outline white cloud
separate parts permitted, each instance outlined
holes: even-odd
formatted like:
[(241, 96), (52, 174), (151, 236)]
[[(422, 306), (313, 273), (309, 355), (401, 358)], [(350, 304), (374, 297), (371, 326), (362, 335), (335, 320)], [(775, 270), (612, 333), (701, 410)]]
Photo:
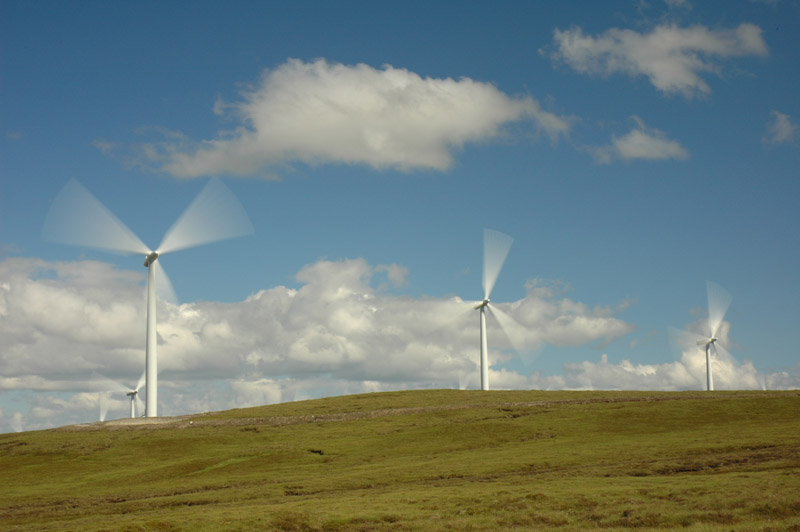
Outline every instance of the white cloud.
[(684, 160), (689, 157), (688, 151), (676, 141), (668, 139), (662, 131), (652, 128), (648, 128), (640, 118), (634, 116), (633, 119), (636, 125), (629, 133), (620, 137), (613, 136), (611, 145), (587, 147), (586, 150), (590, 152), (598, 163), (607, 164), (615, 160), (633, 160), (637, 159), (654, 161), (671, 159)]
[(773, 110), (771, 114), (771, 121), (768, 122), (766, 135), (761, 139), (766, 143), (776, 144), (794, 141), (797, 135), (798, 128), (797, 124), (793, 123), (789, 116), (778, 111)]
[(93, 140), (92, 145), (97, 149), (104, 155), (110, 155), (117, 147), (116, 143), (111, 142), (101, 138)]
[[(158, 310), (159, 364), (163, 415), (178, 413), (180, 408), (217, 409), (318, 394), (321, 389), (343, 394), (352, 390), (474, 386), (477, 381), (477, 323), (471, 304), (458, 298), (412, 298), (383, 291), (385, 280), (402, 287), (408, 273), (406, 268), (395, 264), (372, 266), (362, 259), (333, 262), (324, 260), (306, 266), (297, 273), (298, 289), (279, 286), (260, 291), (237, 303), (200, 302), (177, 305), (160, 300)], [(14, 258), (0, 262), (0, 361), (0, 387), (7, 391), (58, 394), (58, 401), (37, 403), (33, 417), (41, 423), (69, 418), (62, 411), (82, 408), (95, 419), (101, 392), (119, 388), (96, 378), (97, 373), (131, 387), (141, 373), (144, 359), (144, 276), (97, 262), (53, 263), (36, 259)], [(545, 344), (572, 345), (608, 341), (628, 333), (633, 327), (614, 317), (611, 308), (592, 308), (542, 289), (541, 282), (520, 301), (498, 305), (522, 325), (518, 344), (531, 351)], [(490, 317), (490, 359), (496, 364), (510, 358), (508, 339)], [(497, 375), (496, 388), (527, 379), (511, 372), (492, 369)], [(128, 402), (114, 395), (108, 406), (119, 415), (127, 415)], [(226, 382), (222, 392), (212, 382)]]
[(395, 264), (389, 265), (380, 265), (374, 270), (377, 272), (385, 272), (388, 280), (396, 288), (403, 288), (407, 283), (406, 278), (408, 274), (408, 270), (406, 267)]
[[(599, 362), (587, 361), (566, 365), (567, 383), (587, 383), (594, 389), (651, 390), (706, 390), (706, 362), (704, 348), (697, 345), (696, 338), (701, 336), (700, 331), (708, 331), (706, 320), (702, 319), (687, 326), (688, 334), (677, 330), (673, 339), (680, 354), (679, 360), (661, 364), (635, 364), (627, 359), (615, 364), (609, 363), (607, 354), (603, 354)], [(722, 346), (730, 344), (730, 322), (723, 321), (718, 331), (719, 342), (717, 350), (712, 352), (711, 365), (715, 390), (763, 389), (766, 382), (772, 383), (773, 387), (794, 388), (800, 387), (800, 374), (793, 376), (786, 374), (760, 375), (751, 361), (739, 362)]]
[(297, 161), (312, 164), (334, 163), (367, 165), (377, 169), (426, 169), (445, 170), (452, 165), (452, 152), (471, 142), (485, 141), (501, 135), (503, 126), (513, 122), (530, 121), (554, 142), (569, 131), (568, 120), (541, 109), (539, 103), (531, 96), (509, 97), (491, 84), (464, 78), (457, 79), (423, 77), (407, 70), (386, 65), (381, 70), (362, 64), (353, 66), (326, 62), (323, 58), (309, 63), (293, 59), (277, 68), (266, 72), (258, 85), (244, 92), (240, 102), (225, 103), (218, 99), (213, 107), (216, 114), (228, 113), (239, 124), (233, 131), (221, 131), (216, 138), (190, 146), (184, 137), (140, 146), (140, 161), (161, 164), (161, 169), (176, 176), (191, 177), (226, 174), (244, 176), (263, 175), (269, 168)]
[[(478, 387), (477, 320), (471, 304), (456, 297), (415, 299), (381, 290), (383, 274), (407, 273), (402, 266), (372, 266), (362, 259), (314, 262), (297, 272), (300, 288), (271, 287), (235, 303), (203, 302), (180, 304), (158, 303), (160, 414), (167, 415), (217, 410), (329, 395), (403, 389)], [(36, 259), (14, 258), (0, 262), (0, 341), (0, 399), (3, 411), (22, 410), (21, 414), (5, 420), (8, 427), (28, 429), (96, 420), (108, 409), (108, 419), (128, 416), (130, 402), (118, 389), (109, 379), (131, 388), (144, 368), (144, 276), (97, 262), (54, 263)], [(704, 357), (695, 350), (677, 362), (660, 365), (612, 364), (605, 360), (567, 365), (563, 375), (520, 374), (503, 366), (515, 356), (503, 331), (489, 317), (490, 381), (494, 389), (625, 388), (658, 389), (702, 389)], [(528, 361), (543, 345), (561, 346), (604, 345), (631, 332), (634, 326), (614, 316), (620, 307), (590, 306), (566, 297), (556, 284), (532, 279), (522, 300), (496, 305), (519, 322), (514, 331)], [(721, 359), (715, 377), (718, 387), (760, 387), (764, 381), (750, 364)], [(792, 373), (769, 376), (769, 387), (797, 387), (800, 379)], [(727, 325), (721, 331), (727, 341)]]
[(679, 93), (688, 98), (699, 95), (708, 94), (712, 91), (701, 75), (708, 72), (721, 73), (719, 59), (747, 56), (765, 56), (768, 52), (760, 27), (744, 22), (735, 29), (721, 29), (715, 30), (700, 26), (681, 28), (671, 25), (660, 25), (645, 35), (632, 30), (612, 28), (597, 36), (585, 35), (580, 27), (554, 31), (554, 43), (557, 49), (548, 55), (555, 61), (562, 61), (580, 73), (605, 76), (617, 73), (626, 74), (633, 77), (646, 76), (654, 87), (666, 94)]

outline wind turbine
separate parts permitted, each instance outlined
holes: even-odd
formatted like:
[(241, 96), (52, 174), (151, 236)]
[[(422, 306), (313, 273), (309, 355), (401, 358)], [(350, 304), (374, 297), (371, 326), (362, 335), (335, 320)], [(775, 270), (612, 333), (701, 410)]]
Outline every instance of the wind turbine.
[(144, 410), (142, 401), (138, 394), (139, 390), (145, 385), (146, 372), (142, 373), (135, 387), (131, 388), (123, 384), (95, 372), (94, 374), (95, 385), (104, 389), (100, 393), (100, 421), (105, 421), (106, 414), (109, 406), (109, 395), (113, 393), (122, 393), (131, 398), (130, 413), (130, 418), (135, 418), (138, 409), (140, 417)]
[(141, 416), (142, 410), (142, 401), (138, 394), (138, 393), (141, 388), (145, 383), (146, 371), (144, 372), (140, 378), (138, 382), (136, 387), (126, 391), (126, 396), (129, 396), (131, 399), (130, 410), (130, 418), (136, 418), (136, 408), (137, 404)]
[(711, 351), (718, 358), (721, 351), (729, 357), (720, 342), (718, 334), (725, 315), (732, 301), (732, 296), (724, 288), (713, 282), (707, 280), (708, 314), (708, 318), (705, 323), (706, 327), (702, 334), (693, 333), (674, 329), (670, 330), (672, 340), (683, 349), (693, 349), (697, 346), (705, 351), (706, 365), (706, 391), (714, 391), (714, 387)]
[(513, 243), (513, 238), (503, 233), (494, 230), (484, 229), (484, 240), (483, 291), (484, 295), (483, 300), (477, 303), (473, 308), (480, 311), (480, 346), (481, 390), (489, 390), (488, 374), (489, 370), (488, 355), (488, 343), (486, 329), (486, 313), (487, 309), (491, 311), (514, 345), (515, 341), (510, 331), (519, 325), (508, 315), (490, 303), (490, 296), (503, 265)]
[(713, 349), (716, 356), (719, 357), (716, 344), (719, 340), (717, 333), (729, 306), (732, 300), (732, 296), (720, 286), (710, 281), (707, 281), (708, 313), (708, 319), (707, 323), (709, 333), (708, 337), (699, 339), (696, 342), (698, 346), (704, 346), (706, 357), (707, 381), (707, 391), (714, 391), (712, 367), (711, 369), (711, 349)]
[(87, 190), (74, 179), (68, 182), (55, 199), (45, 221), (42, 234), (45, 240), (127, 254), (141, 254), (145, 256), (144, 266), (148, 268), (147, 283), (146, 371), (146, 417), (157, 417), (157, 377), (156, 286), (156, 269), (158, 269), (167, 293), (171, 292), (171, 284), (157, 261), (164, 254), (217, 241), (252, 234), (253, 227), (241, 204), (227, 187), (216, 179), (212, 179), (166, 233), (160, 245), (154, 251), (146, 246), (134, 233)]

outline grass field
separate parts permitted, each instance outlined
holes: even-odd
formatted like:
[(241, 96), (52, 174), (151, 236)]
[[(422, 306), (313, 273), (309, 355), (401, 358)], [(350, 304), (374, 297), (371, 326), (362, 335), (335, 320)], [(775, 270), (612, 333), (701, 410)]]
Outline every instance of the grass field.
[(193, 530), (355, 531), (360, 530), (649, 530), (800, 531), (800, 392), (621, 392), (461, 391), (444, 390), (365, 394), (174, 418), (97, 423), (36, 432), (0, 435), (0, 530)]

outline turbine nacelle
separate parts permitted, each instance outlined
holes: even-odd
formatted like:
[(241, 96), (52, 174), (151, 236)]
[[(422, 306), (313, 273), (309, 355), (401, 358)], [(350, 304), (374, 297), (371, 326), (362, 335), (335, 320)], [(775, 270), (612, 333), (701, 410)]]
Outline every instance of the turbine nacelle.
[(474, 307), (474, 309), (481, 309), (487, 307), (490, 301), (489, 298), (485, 298), (485, 299)]
[(698, 340), (697, 343), (698, 346), (704, 346), (706, 347), (710, 345), (719, 340), (720, 339), (716, 337), (712, 337), (708, 339)]
[(156, 251), (151, 251), (146, 257), (144, 264), (145, 267), (149, 267), (150, 265), (156, 261), (160, 254)]
[(138, 389), (136, 390), (127, 391), (126, 396), (135, 397), (138, 393)]

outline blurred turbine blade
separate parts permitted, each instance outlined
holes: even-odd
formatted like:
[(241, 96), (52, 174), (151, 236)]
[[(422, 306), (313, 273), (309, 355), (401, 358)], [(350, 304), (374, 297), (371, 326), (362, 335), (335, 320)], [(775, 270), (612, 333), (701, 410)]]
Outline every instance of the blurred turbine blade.
[(724, 363), (732, 363), (736, 364), (736, 360), (725, 347), (718, 342), (714, 342), (712, 345), (714, 350), (714, 353), (718, 361)]
[(710, 337), (715, 337), (727, 311), (732, 301), (732, 295), (719, 285), (707, 280), (708, 308), (709, 317), (708, 318)]
[(494, 316), (515, 351), (520, 352), (524, 351), (526, 331), (523, 326), (508, 314), (493, 304), (486, 306)]
[(163, 267), (160, 260), (156, 260), (153, 265), (156, 269), (155, 275), (156, 283), (156, 290), (157, 298), (177, 305), (178, 299), (172, 284)]
[(135, 408), (135, 413), (136, 417), (142, 417), (143, 414), (145, 410), (144, 406), (144, 402), (140, 397), (138, 393), (134, 398)]
[(146, 371), (147, 370), (143, 371), (138, 381), (135, 389), (134, 390), (138, 392), (144, 385), (146, 381)]
[(104, 392), (100, 392), (98, 397), (99, 407), (99, 421), (104, 422), (109, 408), (110, 402), (108, 395), (108, 393)]
[(197, 246), (213, 242), (246, 235), (253, 233), (253, 227), (242, 205), (233, 193), (219, 179), (211, 179), (205, 187), (180, 217), (167, 232), (157, 251), (161, 254)]
[(682, 355), (686, 352), (703, 351), (705, 344), (708, 340), (702, 336), (691, 332), (670, 327), (668, 331), (669, 342), (672, 347), (679, 350), (679, 354)]
[(484, 254), (483, 281), (484, 299), (488, 299), (492, 291), (498, 276), (513, 242), (513, 238), (503, 233), (488, 229), (484, 229)]
[(102, 392), (121, 393), (127, 393), (130, 389), (123, 384), (115, 381), (96, 372), (93, 372), (90, 386), (95, 390)]
[(126, 253), (140, 253), (146, 255), (149, 251), (147, 247), (133, 232), (77, 181), (73, 179), (68, 182), (56, 197), (47, 214), (42, 231), (42, 238), (48, 241)]

